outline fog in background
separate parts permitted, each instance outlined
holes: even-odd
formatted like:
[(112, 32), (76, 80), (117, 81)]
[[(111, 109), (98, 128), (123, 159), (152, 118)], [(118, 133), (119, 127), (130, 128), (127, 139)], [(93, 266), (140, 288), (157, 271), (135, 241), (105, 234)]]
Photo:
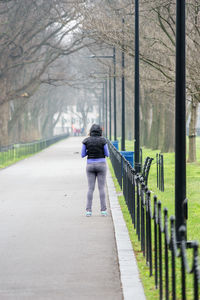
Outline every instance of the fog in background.
[[(0, 114), (0, 147), (14, 143), (27, 142), (50, 137), (67, 132), (74, 135), (85, 135), (93, 122), (99, 122), (105, 128), (105, 100), (109, 93), (106, 84), (110, 67), (111, 71), (111, 95), (113, 100), (113, 63), (112, 58), (105, 59), (97, 56), (112, 56), (114, 46), (116, 50), (117, 119), (117, 136), (121, 136), (121, 55), (124, 50), (125, 56), (126, 125), (126, 139), (134, 140), (134, 5), (133, 1), (83, 1), (51, 0), (45, 1), (7, 0), (0, 2)], [(141, 127), (141, 145), (166, 152), (174, 151), (175, 60), (175, 1), (153, 0), (146, 1), (140, 0), (140, 95)], [(198, 125), (200, 94), (200, 62), (198, 58), (200, 47), (200, 6), (197, 0), (192, 0), (187, 3), (186, 10), (187, 96), (187, 120), (189, 140), (189, 161), (196, 161), (196, 130)], [(122, 26), (122, 16), (126, 22)], [(113, 110), (111, 120), (113, 126)]]

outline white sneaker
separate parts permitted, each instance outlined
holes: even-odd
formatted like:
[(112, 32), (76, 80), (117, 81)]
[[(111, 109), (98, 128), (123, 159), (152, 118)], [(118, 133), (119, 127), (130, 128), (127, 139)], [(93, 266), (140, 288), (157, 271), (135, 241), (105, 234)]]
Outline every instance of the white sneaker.
[(92, 216), (92, 212), (90, 211), (86, 211), (86, 217), (91, 217)]
[(101, 211), (101, 215), (103, 216), (107, 216), (108, 214), (106, 210), (105, 211)]

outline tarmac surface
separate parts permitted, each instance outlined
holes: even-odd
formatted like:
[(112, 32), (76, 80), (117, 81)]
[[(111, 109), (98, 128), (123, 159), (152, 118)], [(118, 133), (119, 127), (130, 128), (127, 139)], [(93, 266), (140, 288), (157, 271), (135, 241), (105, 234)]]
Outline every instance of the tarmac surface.
[(0, 171), (0, 300), (86, 300), (120, 300), (125, 299), (123, 294), (119, 268), (118, 253), (112, 216), (108, 205), (109, 217), (101, 217), (100, 212), (100, 205), (97, 187), (94, 196), (92, 217), (85, 217), (85, 211), (87, 188), (87, 181), (85, 169), (87, 160), (80, 158), (81, 145), (82, 137), (72, 137), (50, 147), (37, 154)]

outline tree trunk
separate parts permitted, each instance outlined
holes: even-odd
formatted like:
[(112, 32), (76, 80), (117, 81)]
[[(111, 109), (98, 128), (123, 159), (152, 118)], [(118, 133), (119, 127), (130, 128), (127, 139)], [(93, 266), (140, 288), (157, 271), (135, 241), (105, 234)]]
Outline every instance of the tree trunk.
[(129, 105), (128, 109), (126, 113), (126, 126), (125, 124), (126, 128), (125, 126), (126, 130), (126, 139), (131, 140), (129, 141), (133, 140), (133, 135), (134, 137), (133, 130), (133, 115), (131, 106)]
[(144, 101), (142, 101), (141, 108), (141, 142), (141, 146), (145, 146), (148, 147), (149, 145), (149, 139), (151, 124), (152, 123), (151, 116), (152, 110), (150, 100), (148, 96), (148, 91), (144, 91)]
[(8, 123), (10, 115), (9, 114), (10, 111), (9, 102), (5, 102), (4, 104), (0, 105), (0, 146), (7, 146), (9, 144), (8, 129)]
[(174, 112), (173, 110), (168, 108), (169, 104), (169, 103), (165, 104), (162, 111), (161, 118), (162, 119), (159, 127), (160, 137), (160, 144), (159, 149), (162, 150), (160, 151), (165, 153), (168, 152), (174, 152), (175, 134), (175, 119)]
[(196, 162), (196, 125), (197, 121), (198, 107), (198, 102), (193, 100), (191, 104), (191, 117), (189, 125), (189, 149), (188, 158), (188, 162)]
[(174, 152), (175, 150), (175, 118), (174, 111), (166, 110), (165, 113), (165, 128), (164, 139), (163, 144), (161, 148), (161, 151), (166, 153), (167, 152)]
[(42, 131), (41, 129), (42, 133), (41, 131), (42, 138), (49, 138), (53, 137), (53, 133), (55, 125), (53, 121), (54, 113), (48, 113), (44, 118), (43, 116), (43, 121), (44, 119), (42, 126)]
[(165, 116), (166, 118), (165, 113), (165, 104), (161, 102), (161, 103), (158, 104), (158, 117), (157, 115), (158, 121), (158, 149), (163, 152), (165, 152), (162, 150), (164, 150), (163, 146), (165, 142)]
[(34, 119), (32, 116), (32, 118), (29, 122), (28, 133), (27, 131), (26, 139), (29, 143), (29, 141), (40, 140), (41, 138), (41, 136), (39, 128), (39, 122), (38, 117), (34, 116)]
[(158, 107), (158, 103), (154, 102), (152, 108), (153, 109), (152, 122), (150, 134), (149, 145), (152, 150), (154, 150), (158, 149), (159, 144), (158, 140), (159, 134), (159, 124)]

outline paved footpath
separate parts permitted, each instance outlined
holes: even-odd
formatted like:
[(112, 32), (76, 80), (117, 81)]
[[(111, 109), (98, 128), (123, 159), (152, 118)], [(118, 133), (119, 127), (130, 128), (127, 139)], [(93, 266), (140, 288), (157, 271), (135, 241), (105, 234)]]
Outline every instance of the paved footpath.
[[(64, 140), (23, 161), (19, 162), (12, 166), (0, 171), (0, 300), (7, 300), (115, 300), (128, 299), (132, 292), (130, 285), (130, 280), (138, 281), (138, 275), (124, 277), (127, 261), (119, 252), (120, 248), (124, 251), (124, 242), (120, 247), (120, 236), (117, 232), (119, 226), (113, 222), (119, 212), (115, 204), (110, 203), (113, 208), (113, 220), (110, 212), (108, 217), (100, 217), (98, 192), (96, 188), (94, 199), (93, 214), (91, 218), (85, 218), (85, 207), (87, 188), (87, 182), (85, 172), (86, 160), (80, 158), (81, 138), (77, 137)], [(115, 199), (113, 186), (111, 188), (111, 198)], [(139, 290), (136, 284), (135, 291)], [(139, 299), (136, 295), (133, 299)], [(111, 180), (108, 174), (108, 181)]]

